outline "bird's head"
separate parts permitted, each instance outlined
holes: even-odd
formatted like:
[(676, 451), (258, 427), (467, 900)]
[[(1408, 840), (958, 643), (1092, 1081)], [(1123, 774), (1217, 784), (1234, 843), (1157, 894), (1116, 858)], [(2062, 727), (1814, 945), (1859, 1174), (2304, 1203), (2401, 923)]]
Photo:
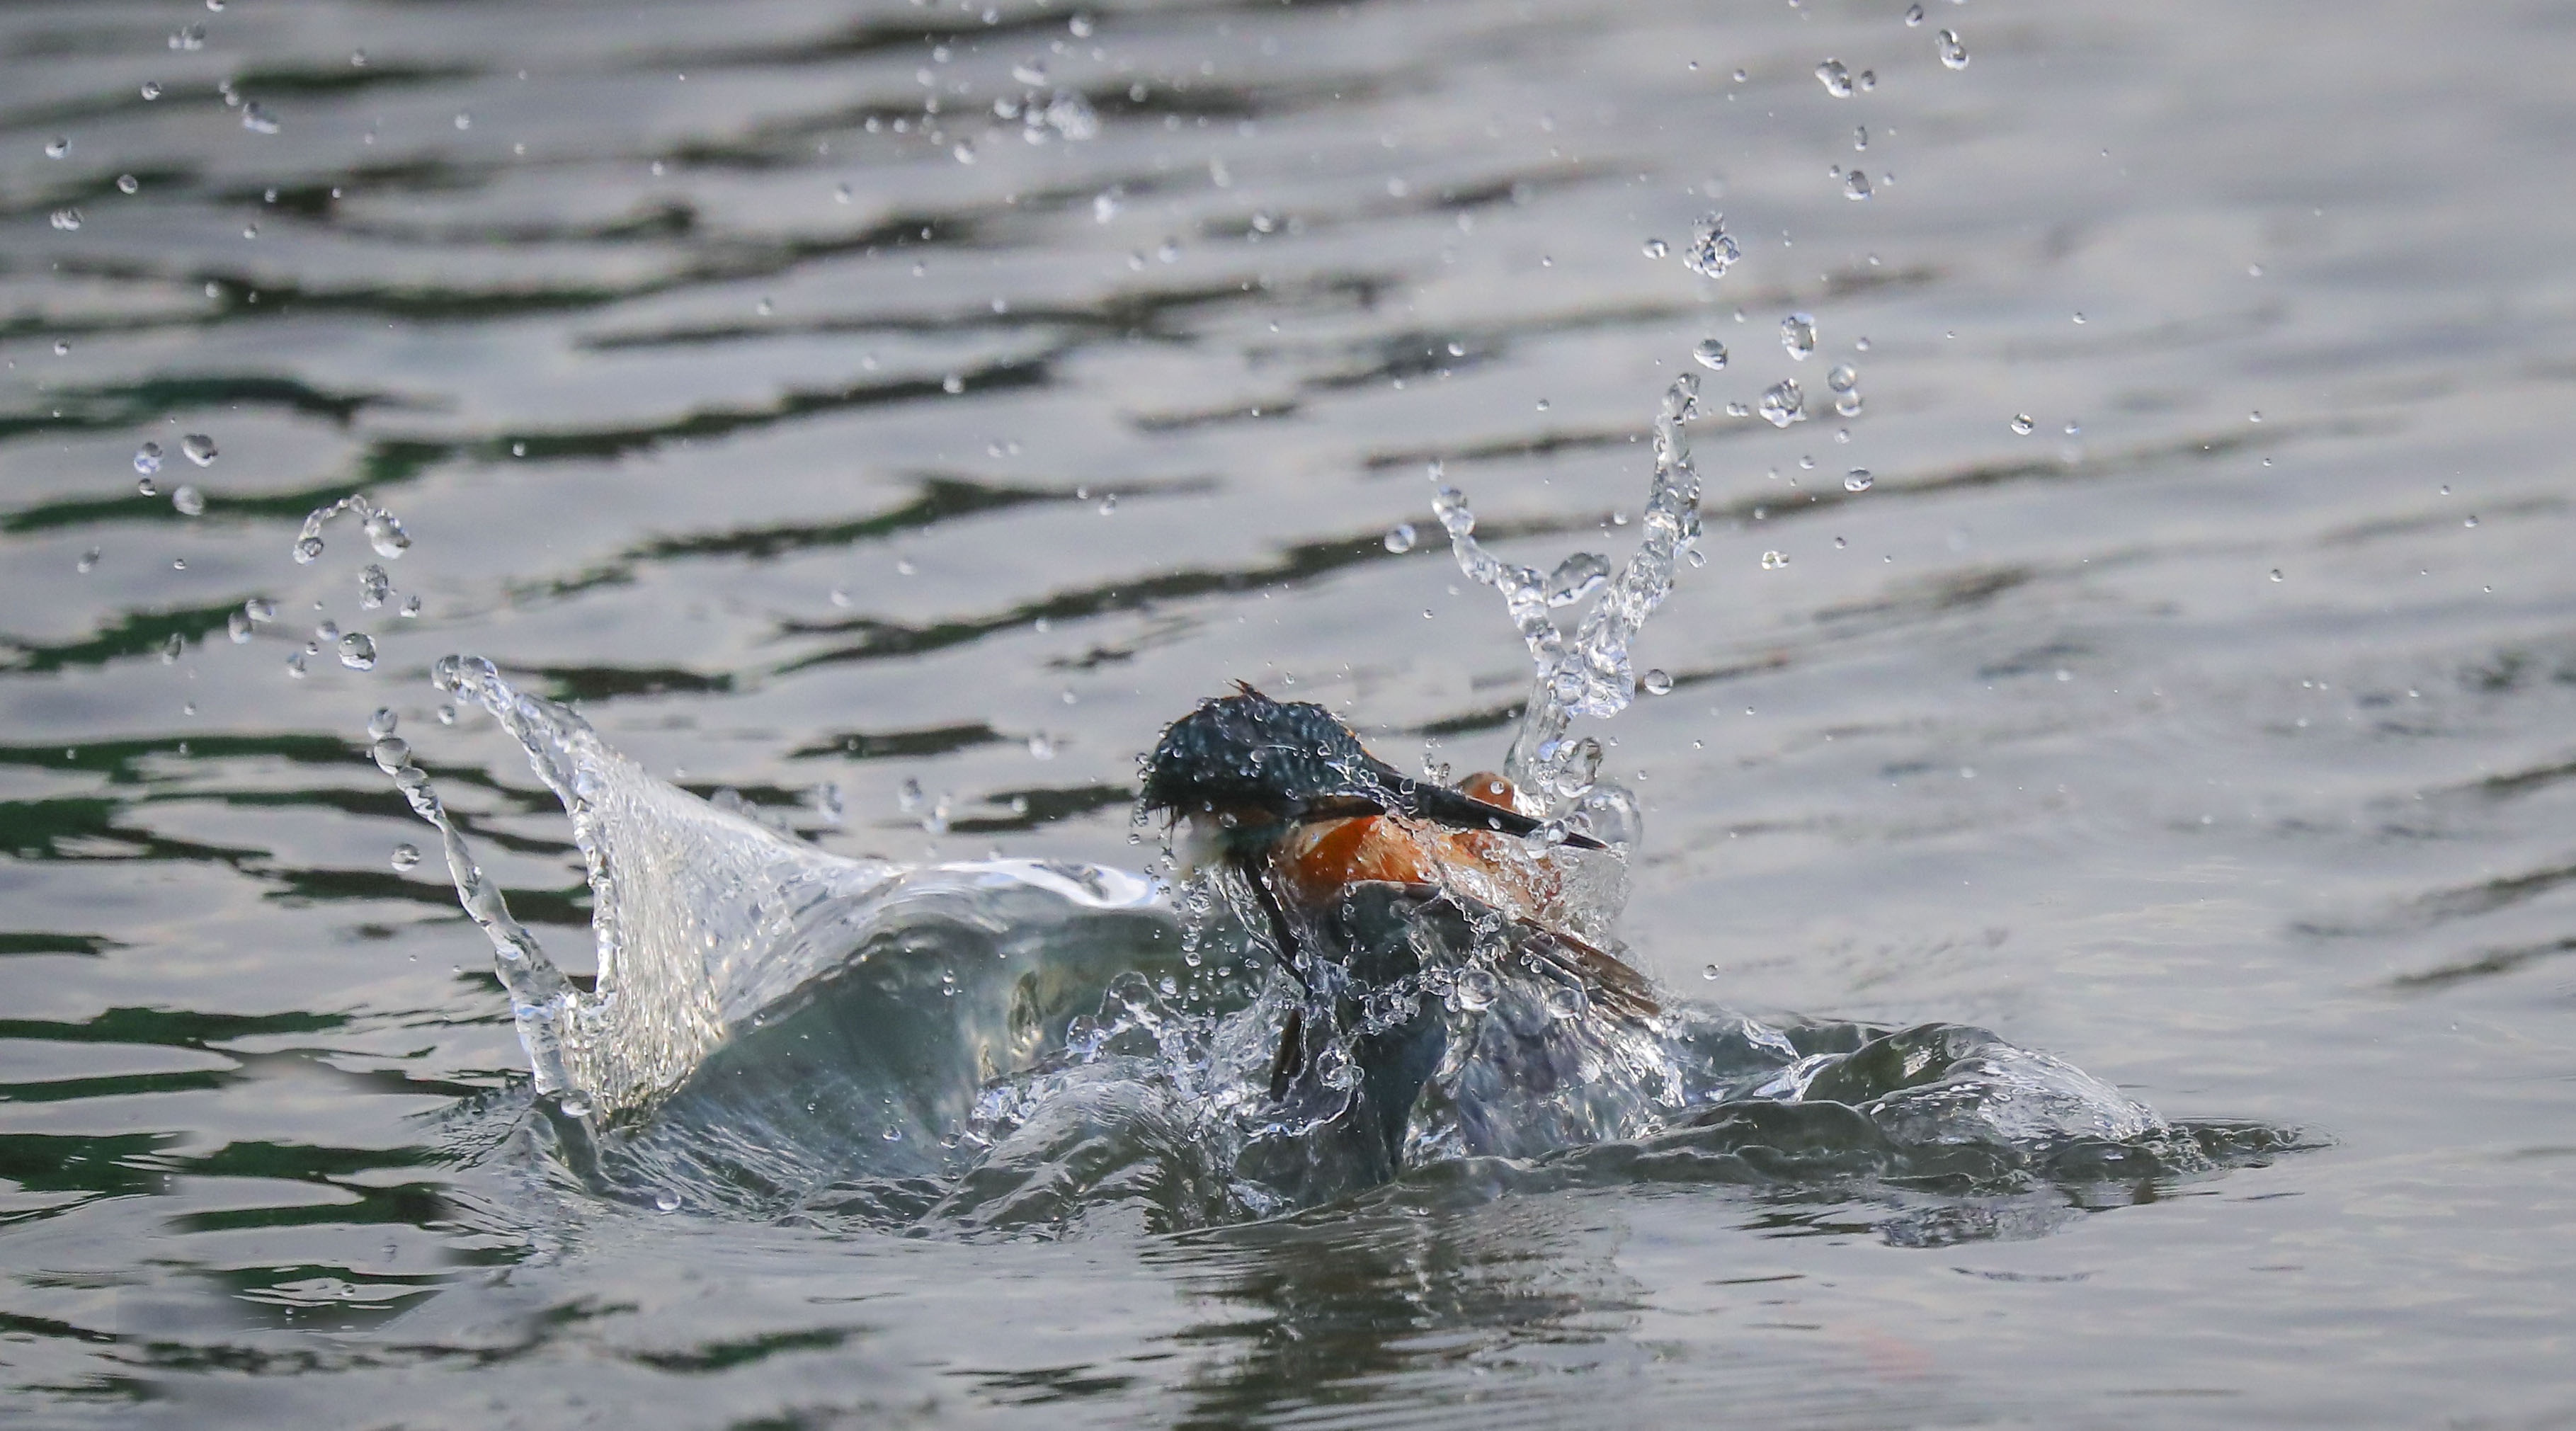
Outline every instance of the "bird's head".
[[(1142, 807), (1190, 826), (1191, 864), (1259, 855), (1303, 823), (1390, 813), (1456, 828), (1524, 836), (1539, 828), (1537, 819), (1404, 774), (1367, 751), (1355, 733), (1319, 704), (1276, 701), (1247, 685), (1238, 684), (1237, 694), (1208, 700), (1167, 728), (1145, 765)], [(1569, 835), (1566, 843), (1585, 848), (1601, 847), (1587, 836)]]

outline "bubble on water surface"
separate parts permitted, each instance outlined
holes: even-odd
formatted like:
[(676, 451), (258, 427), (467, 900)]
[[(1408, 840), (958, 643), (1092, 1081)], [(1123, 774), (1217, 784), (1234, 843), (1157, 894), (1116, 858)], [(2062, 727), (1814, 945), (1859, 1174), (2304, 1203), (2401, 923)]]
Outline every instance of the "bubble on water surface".
[(1802, 312), (1789, 314), (1780, 324), (1780, 335), (1783, 348), (1793, 360), (1803, 361), (1816, 351), (1818, 340), (1816, 321), (1811, 315)]
[(1701, 341), (1693, 351), (1694, 360), (1710, 370), (1723, 370), (1728, 362), (1728, 351), (1718, 339), (1710, 338)]

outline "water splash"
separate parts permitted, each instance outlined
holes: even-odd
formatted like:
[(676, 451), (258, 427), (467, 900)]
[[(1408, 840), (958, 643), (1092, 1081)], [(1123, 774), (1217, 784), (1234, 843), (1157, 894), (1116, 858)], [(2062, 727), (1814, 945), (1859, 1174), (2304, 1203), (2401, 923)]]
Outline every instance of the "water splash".
[[(1654, 470), (1641, 523), (1641, 544), (1612, 578), (1602, 557), (1578, 553), (1550, 574), (1501, 560), (1475, 540), (1475, 516), (1459, 489), (1443, 486), (1433, 504), (1465, 575), (1500, 592), (1536, 668), (1532, 690), (1505, 764), (1504, 775), (1537, 807), (1529, 812), (1557, 818), (1569, 814), (1595, 789), (1592, 767), (1598, 762), (1598, 744), (1566, 739), (1575, 717), (1609, 718), (1629, 706), (1637, 689), (1629, 652), (1641, 627), (1670, 591), (1677, 560), (1700, 537), (1699, 478), (1690, 461), (1684, 422), (1699, 412), (1697, 376), (1685, 373), (1674, 380), (1664, 395), (1654, 431)], [(1597, 589), (1599, 599), (1569, 638), (1550, 614), (1554, 607), (1578, 602)]]
[[(607, 746), (578, 714), (513, 688), (487, 660), (450, 655), (435, 664), (432, 681), (442, 690), (491, 713), (516, 740), (570, 817), (593, 895), (598, 974), (592, 993), (581, 993), (547, 957), (476, 862), (405, 743), (387, 732), (371, 751), (423, 819), (438, 829), (463, 906), (490, 938), (541, 1092), (569, 1094), (608, 1114), (640, 1110), (679, 1085), (734, 1033), (835, 969), (879, 922), (902, 907), (995, 891), (1032, 894), (1017, 903), (1065, 909), (1136, 909), (1151, 903), (1151, 886), (1136, 875), (1088, 866), (1010, 860), (919, 869), (826, 854), (659, 781)], [(996, 907), (973, 917), (989, 924), (1008, 912), (1036, 931), (1049, 925), (1042, 909)]]

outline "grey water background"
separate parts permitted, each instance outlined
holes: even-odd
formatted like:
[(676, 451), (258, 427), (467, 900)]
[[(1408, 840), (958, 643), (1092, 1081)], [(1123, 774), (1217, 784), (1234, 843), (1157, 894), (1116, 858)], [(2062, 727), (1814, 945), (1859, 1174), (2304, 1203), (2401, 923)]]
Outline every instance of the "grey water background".
[[(1846, 3), (855, 4), (80, 4), (0, 7), (0, 1373), (0, 1418), (29, 1424), (552, 1425), (2560, 1425), (2576, 1411), (2576, 525), (2566, 464), (2576, 395), (2576, 17), (2562, 7), (2033, 3)], [(524, 1079), (488, 954), (435, 867), (388, 864), (425, 833), (362, 754), (366, 713), (391, 705), (521, 912), (568, 965), (586, 965), (586, 893), (559, 812), (488, 718), (438, 724), (430, 661), (479, 651), (690, 789), (730, 788), (841, 851), (1126, 859), (1134, 754), (1193, 699), (1236, 677), (1337, 706), (1392, 760), (1493, 764), (1528, 669), (1504, 618), (1432, 540), (1396, 554), (1383, 535), (1426, 518), (1435, 459), (1521, 560), (1630, 547), (1656, 393), (1713, 337), (1712, 407), (1796, 376), (1812, 420), (1695, 423), (1710, 535), (1637, 653), (1675, 681), (1602, 730), (1648, 813), (1627, 938), (1668, 986), (1751, 1010), (1980, 1023), (2106, 1077), (2165, 1112), (2303, 1127), (2319, 1147), (2099, 1212), (2017, 1203), (1948, 1237), (1891, 1236), (1879, 1200), (1644, 1185), (1463, 1201), (1400, 1196), (1207, 1235), (964, 1245), (650, 1214), (453, 1143), (452, 1107)], [(305, 510), (363, 488), (408, 524), (393, 606), (363, 608), (354, 528), (309, 567), (288, 558)], [(1720, 209), (1747, 256), (1714, 285), (1679, 265), (1692, 222)], [(375, 670), (286, 662), (326, 617), (380, 643)], [(1791, 310), (1815, 315), (1822, 349), (1793, 363), (1776, 335)], [(1012, 115), (1078, 93), (1097, 133)], [(1859, 369), (1860, 414), (1829, 411), (1832, 364)], [(237, 645), (226, 615), (258, 596), (280, 616)], [(1876, 85), (1837, 98), (1813, 74), (1831, 56)], [(132, 455), (164, 447), (159, 497), (137, 495)]]

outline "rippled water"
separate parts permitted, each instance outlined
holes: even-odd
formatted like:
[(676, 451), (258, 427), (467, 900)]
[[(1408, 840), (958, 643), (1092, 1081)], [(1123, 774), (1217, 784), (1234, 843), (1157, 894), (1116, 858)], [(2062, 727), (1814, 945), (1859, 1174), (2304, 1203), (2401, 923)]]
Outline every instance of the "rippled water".
[[(2576, 27), (2559, 8), (2019, 4), (1650, 4), (421, 6), (17, 4), (0, 13), (0, 1377), (31, 1424), (1116, 1424), (2546, 1425), (2576, 1414), (2576, 931), (2576, 596), (2566, 458), (2576, 346), (2567, 129)], [(1333, 706), (1394, 763), (1498, 764), (1530, 669), (1510, 623), (1440, 548), (1428, 467), (1473, 495), (1487, 545), (1513, 563), (1635, 547), (1655, 396), (1682, 370), (1701, 375), (1702, 550), (1636, 648), (1667, 686), (1597, 730), (1646, 825), (1621, 937), (1666, 989), (1788, 1029), (1962, 1024), (2058, 1057), (2218, 1143), (2191, 1167), (2098, 1162), (2019, 1181), (1796, 1165), (1866, 1134), (1743, 1120), (1655, 1154), (1437, 1161), (1384, 1188), (1268, 1220), (1165, 1234), (1117, 1217), (1032, 1235), (907, 1236), (884, 1188), (788, 1214), (603, 1193), (532, 1101), (509, 1003), (427, 832), (369, 756), (368, 715), (386, 706), (516, 915), (581, 982), (597, 958), (573, 831), (502, 725), (427, 681), (438, 656), (479, 651), (656, 775), (856, 860), (1128, 865), (1136, 752), (1232, 677)], [(295, 560), (304, 515), (362, 491), (409, 536), (342, 514)], [(2300, 1153), (2226, 1144), (2242, 1129), (2302, 1130)], [(809, 1074), (864, 1080), (865, 1040)]]

